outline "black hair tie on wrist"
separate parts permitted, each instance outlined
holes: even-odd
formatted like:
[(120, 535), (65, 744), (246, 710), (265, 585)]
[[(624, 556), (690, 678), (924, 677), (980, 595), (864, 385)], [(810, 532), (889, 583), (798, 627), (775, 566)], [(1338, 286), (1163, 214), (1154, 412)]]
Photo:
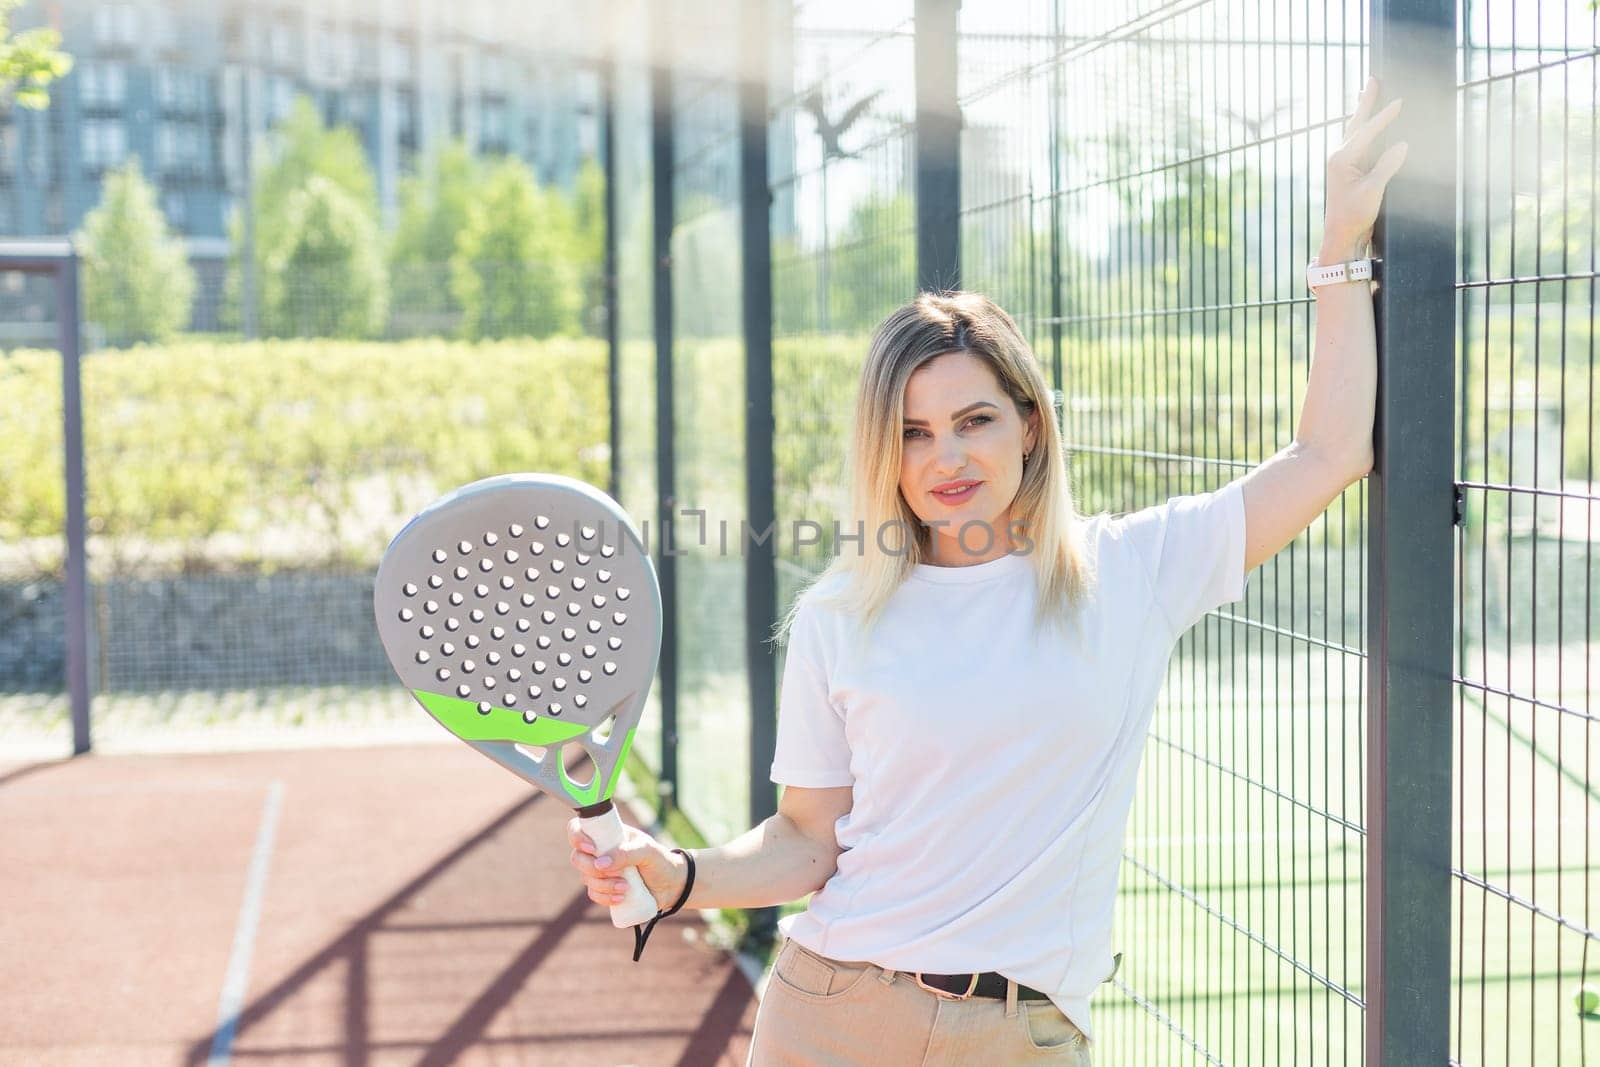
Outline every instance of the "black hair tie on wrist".
[(636, 946), (632, 961), (638, 962), (647, 940), (656, 924), (661, 919), (676, 914), (686, 903), (695, 881), (695, 862), (692, 853), (680, 848), (674, 848), (670, 851), (683, 856), (687, 862), (688, 872), (685, 887), (675, 904), (669, 909), (661, 910), (645, 924), (634, 927)]

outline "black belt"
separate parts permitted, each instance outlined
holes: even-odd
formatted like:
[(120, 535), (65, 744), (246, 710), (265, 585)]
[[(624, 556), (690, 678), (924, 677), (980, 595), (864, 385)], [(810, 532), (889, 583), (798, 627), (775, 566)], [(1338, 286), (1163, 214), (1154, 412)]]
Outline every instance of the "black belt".
[[(979, 974), (975, 973), (949, 975), (924, 972), (911, 972), (911, 976), (918, 985), (938, 995), (953, 999), (966, 999), (975, 996), (1002, 998), (1006, 996), (1008, 978), (997, 972), (991, 971)], [(1048, 994), (1018, 983), (1017, 994), (1019, 1000), (1047, 1000)]]

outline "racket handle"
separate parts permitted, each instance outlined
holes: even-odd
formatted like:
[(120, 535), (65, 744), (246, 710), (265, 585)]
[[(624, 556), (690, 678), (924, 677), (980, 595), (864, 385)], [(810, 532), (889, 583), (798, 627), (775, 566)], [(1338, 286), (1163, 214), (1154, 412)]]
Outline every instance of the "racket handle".
[[(653, 918), (659, 909), (656, 900), (644, 884), (635, 866), (627, 866), (622, 869), (622, 876), (627, 886), (623, 901), (610, 908), (613, 925), (619, 928), (636, 926)], [(611, 852), (623, 842), (624, 827), (617, 810), (613, 807), (601, 815), (579, 819), (581, 829), (593, 842), (600, 853)]]

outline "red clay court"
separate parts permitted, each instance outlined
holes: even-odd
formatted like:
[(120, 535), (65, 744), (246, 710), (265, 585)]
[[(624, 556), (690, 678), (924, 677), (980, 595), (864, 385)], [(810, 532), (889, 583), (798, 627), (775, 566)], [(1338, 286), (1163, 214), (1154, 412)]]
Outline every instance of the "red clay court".
[[(705, 943), (699, 918), (685, 912), (659, 923), (640, 962), (632, 962), (633, 936), (588, 899), (570, 866), (564, 828), (571, 812), (463, 746), (455, 744), (168, 756), (115, 756), (0, 766), (0, 1064), (522, 1064), (595, 1066), (744, 1065), (758, 1000), (733, 956)], [(648, 826), (648, 814), (622, 807), (625, 821)]]

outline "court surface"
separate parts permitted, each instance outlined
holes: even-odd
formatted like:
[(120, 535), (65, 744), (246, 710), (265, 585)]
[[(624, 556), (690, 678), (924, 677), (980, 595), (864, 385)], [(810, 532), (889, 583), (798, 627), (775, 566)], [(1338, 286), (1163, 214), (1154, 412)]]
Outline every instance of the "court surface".
[[(659, 923), (640, 962), (632, 962), (633, 938), (587, 897), (570, 866), (564, 828), (571, 812), (460, 744), (166, 756), (92, 756), (70, 760), (0, 764), (0, 1064), (333, 1064), (744, 1065), (757, 1004), (750, 982), (730, 955), (705, 943), (700, 918), (685, 912)], [(625, 822), (648, 825), (643, 813), (624, 809)]]

